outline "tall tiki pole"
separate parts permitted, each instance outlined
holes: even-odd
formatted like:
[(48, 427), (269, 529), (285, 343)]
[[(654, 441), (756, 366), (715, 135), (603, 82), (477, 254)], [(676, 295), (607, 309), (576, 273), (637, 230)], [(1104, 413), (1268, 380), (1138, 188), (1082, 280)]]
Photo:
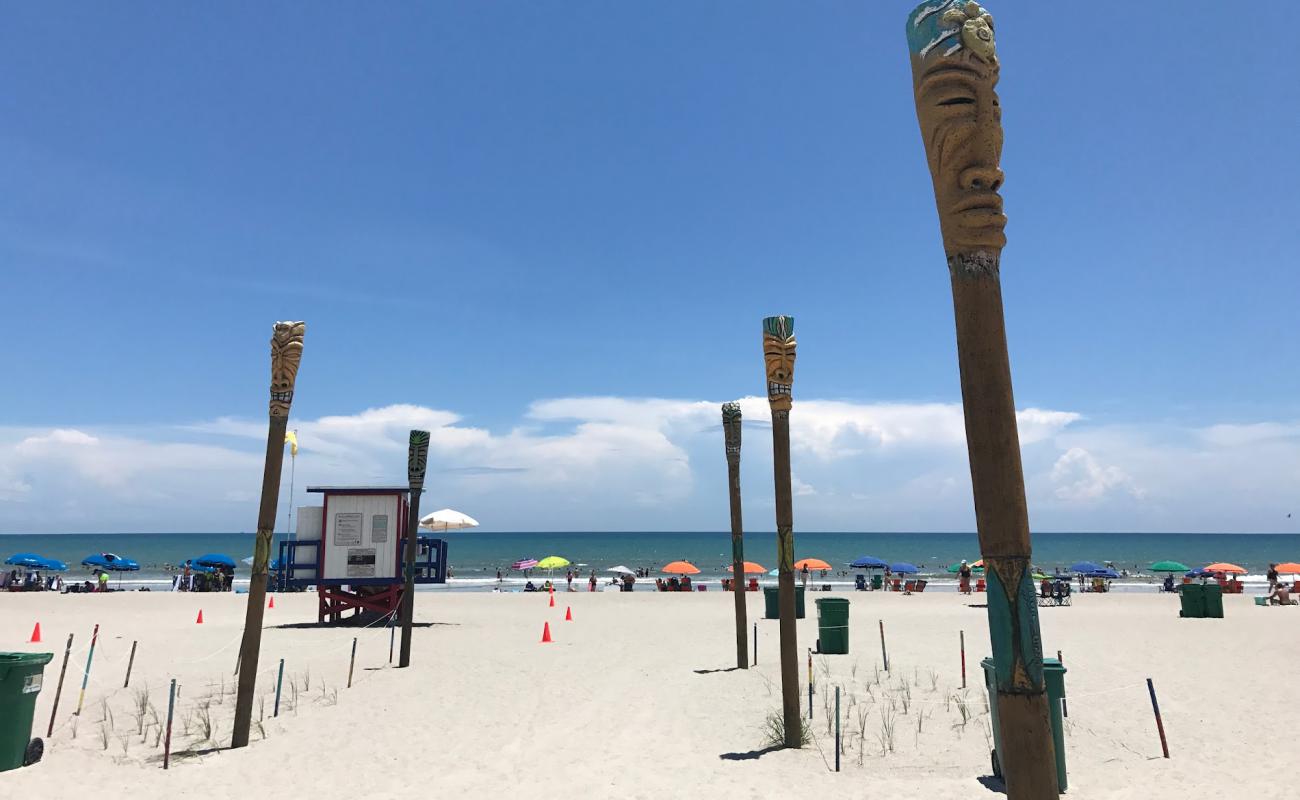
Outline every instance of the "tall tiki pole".
[(790, 457), (789, 423), (796, 352), (793, 317), (777, 316), (763, 319), (763, 347), (773, 434), (773, 456), (778, 559), (778, 597), (783, 713), (786, 747), (799, 748), (802, 742), (800, 698), (799, 665), (797, 650), (795, 585), (793, 567), (793, 520)]
[(247, 603), (245, 624), (239, 656), (240, 669), (231, 747), (236, 748), (248, 745), (259, 657), (269, 558), (276, 516), (287, 424), (296, 378), (302, 355), (305, 326), (304, 322), (276, 322), (271, 341), (271, 374), (268, 439), (254, 553)]
[(1059, 797), (1042, 662), (1042, 647), (1030, 566), (1031, 545), (1000, 286), (1000, 255), (1005, 243), (1005, 218), (999, 192), (1004, 176), (999, 167), (1003, 138), (996, 87), (1000, 69), (995, 49), (993, 18), (972, 0), (933, 0), (918, 7), (908, 16), (907, 29), (917, 112), (938, 209), (943, 242), (951, 276), (966, 432), (979, 540), (988, 582), (988, 617), (994, 662), (1002, 746), (999, 754), (1010, 800), (1051, 800)]
[(749, 665), (748, 647), (746, 630), (747, 624), (742, 512), (740, 482), (740, 464), (742, 416), (740, 403), (728, 402), (721, 406), (726, 458), (728, 469), (732, 549), (733, 555), (733, 587), (736, 627), (737, 667), (746, 670)]
[(411, 430), (409, 438), (408, 459), (408, 477), (410, 492), (409, 510), (406, 531), (404, 566), (405, 570), (405, 583), (400, 610), (402, 633), (398, 668), (409, 667), (413, 618), (415, 566), (418, 550), (419, 507), (424, 484), (430, 435), (429, 431)]

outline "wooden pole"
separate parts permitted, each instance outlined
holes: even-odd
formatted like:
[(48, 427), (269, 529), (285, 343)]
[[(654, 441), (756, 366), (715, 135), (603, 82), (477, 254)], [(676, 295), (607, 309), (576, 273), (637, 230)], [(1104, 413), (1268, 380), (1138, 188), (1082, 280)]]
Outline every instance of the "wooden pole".
[(273, 710), (273, 717), (278, 717), (278, 712), (280, 703), (283, 677), (284, 671), (284, 658), (279, 659), (279, 665), (276, 686), (276, 692)]
[(396, 630), (396, 617), (390, 617), (389, 621), (390, 635), (390, 644), (388, 662), (391, 665), (393, 661), (395, 636)]
[(408, 459), (408, 479), (410, 494), (404, 558), (405, 584), (400, 606), (402, 630), (398, 668), (407, 668), (410, 662), (416, 563), (418, 550), (419, 507), (425, 476), (430, 435), (428, 431), (411, 430), (409, 436)]
[(353, 676), (357, 643), (357, 637), (354, 637), (352, 644), (349, 668), (347, 684), (347, 688), (351, 688)]
[(757, 666), (758, 646), (757, 623), (753, 623), (753, 664)]
[(763, 319), (763, 345), (769, 402), (772, 418), (773, 454), (778, 566), (778, 599), (784, 731), (786, 748), (800, 748), (802, 744), (801, 713), (799, 701), (795, 585), (793, 569), (793, 517), (791, 481), (789, 416), (792, 403), (792, 387), (796, 354), (793, 317), (776, 316)]
[(889, 662), (886, 645), (885, 633), (883, 625), (883, 620), (879, 620), (879, 628), (882, 653), (883, 669), (887, 672), (889, 672)]
[(747, 622), (746, 591), (746, 578), (744, 567), (743, 527), (740, 481), (740, 459), (742, 436), (742, 416), (740, 403), (730, 402), (722, 405), (721, 411), (724, 434), (725, 453), (728, 470), (732, 552), (733, 556), (732, 581), (735, 615), (737, 668), (748, 669), (746, 633)]
[[(1068, 718), (1068, 704), (1066, 698), (1062, 696), (1062, 712), (1064, 717)], [(1062, 653), (1059, 649), (1057, 652), (1058, 660), (1063, 667), (1063, 660)]]
[(169, 767), (170, 747), (174, 712), (174, 706), (176, 691), (176, 680), (172, 678), (170, 684), (166, 731), (165, 733), (164, 754), (163, 769), (167, 770)]
[(1004, 176), (999, 166), (1004, 136), (996, 88), (1000, 72), (991, 17), (973, 0), (958, 0), (947, 8), (927, 1), (913, 10), (906, 25), (917, 114), (932, 180), (953, 295), (958, 357), (977, 527), (986, 573), (988, 618), (995, 671), (1002, 763), (1009, 800), (1056, 800), (1059, 796), (1036, 601), (1030, 566), (1032, 552), (1000, 284), (1000, 256), (1007, 239), (1000, 190)]
[(73, 641), (73, 634), (70, 633), (68, 638), (52, 708), (49, 725), (47, 732), (47, 738), (52, 737), (58, 707), (60, 699), (68, 662), (70, 657), (70, 652)]
[(89, 650), (83, 676), (83, 681), (79, 695), (78, 706), (75, 715), (79, 716), (82, 710), (87, 687), (89, 674), (97, 641), (97, 637), (100, 624), (96, 624), (93, 629), (92, 640)]
[(964, 641), (964, 630), (959, 632), (960, 638), (961, 675), (962, 683), (962, 689), (967, 689), (966, 664)]
[(136, 652), (138, 641), (133, 640), (132, 646), (128, 662), (123, 688), (128, 688), (134, 659)]
[(1154, 714), (1161, 743), (1164, 758), (1168, 759), (1170, 756), (1162, 720), (1153, 684), (1152, 679), (1148, 678), (1147, 683)]
[(836, 749), (835, 756), (835, 771), (840, 772), (841, 740), (841, 728), (840, 691), (840, 687), (836, 685), (835, 694), (835, 745)]
[(268, 433), (256, 537), (246, 608), (245, 624), (238, 659), (242, 669), (238, 682), (231, 748), (239, 748), (248, 745), (258, 669), (269, 560), (277, 509), (288, 418), (303, 350), (305, 322), (276, 322), (271, 341), (271, 376)]

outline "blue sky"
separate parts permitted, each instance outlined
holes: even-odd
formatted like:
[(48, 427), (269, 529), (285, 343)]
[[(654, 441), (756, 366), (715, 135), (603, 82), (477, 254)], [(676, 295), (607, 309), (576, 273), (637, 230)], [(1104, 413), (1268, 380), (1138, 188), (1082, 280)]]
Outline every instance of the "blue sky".
[[(395, 440), (415, 421), (444, 424), (442, 499), (501, 528), (725, 528), (711, 404), (763, 391), (759, 320), (771, 312), (796, 315), (800, 347), (795, 396), (809, 411), (795, 437), (801, 525), (823, 529), (969, 529), (973, 525), (960, 434), (947, 427), (959, 396), (947, 275), (913, 108), (903, 26), (907, 3), (525, 3), (148, 5), (32, 4), (10, 8), (0, 32), (0, 263), (8, 301), (0, 321), (11, 388), (0, 396), (0, 531), (249, 529), (254, 519), (270, 321), (305, 318), (309, 329), (294, 418), (324, 438), (303, 440), (305, 477), (363, 482), (402, 475)], [(1059, 530), (1300, 530), (1285, 514), (1300, 511), (1300, 420), (1295, 133), (1300, 94), (1290, 51), (1259, 44), (1258, 19), (1216, 5), (996, 3), (1009, 225), (1003, 272), (1018, 407), (1043, 411), (1043, 438), (1025, 445), (1034, 525)], [(760, 423), (745, 450), (756, 527), (769, 527)], [(90, 504), (116, 509), (102, 524), (85, 521)]]

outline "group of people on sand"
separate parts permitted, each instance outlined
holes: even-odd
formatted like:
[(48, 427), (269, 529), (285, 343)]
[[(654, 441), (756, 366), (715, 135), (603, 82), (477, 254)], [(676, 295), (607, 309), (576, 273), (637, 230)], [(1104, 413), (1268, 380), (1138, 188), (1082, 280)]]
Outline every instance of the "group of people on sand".
[(1289, 589), (1281, 582), (1277, 568), (1277, 563), (1271, 563), (1266, 574), (1269, 585), (1267, 600), (1270, 605), (1297, 605), (1297, 600), (1291, 598)]

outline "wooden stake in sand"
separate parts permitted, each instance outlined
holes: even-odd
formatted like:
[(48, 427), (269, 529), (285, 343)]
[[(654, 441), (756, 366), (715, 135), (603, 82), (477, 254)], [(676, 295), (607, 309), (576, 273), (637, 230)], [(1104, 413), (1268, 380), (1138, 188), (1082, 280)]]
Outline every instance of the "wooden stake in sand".
[(164, 754), (163, 769), (167, 770), (169, 766), (170, 747), (176, 690), (176, 680), (172, 678), (170, 684), (168, 711), (165, 735)]
[(962, 689), (967, 689), (966, 665), (964, 641), (964, 630), (959, 632), (960, 640), (961, 677), (962, 683)]
[(395, 616), (390, 616), (389, 620), (390, 636), (390, 644), (388, 662), (391, 666), (393, 660), (396, 626), (395, 624), (396, 620)]
[(47, 738), (52, 737), (58, 707), (67, 666), (70, 656), (70, 652), (73, 641), (73, 634), (70, 633), (68, 639), (62, 664), (51, 713), (49, 725), (47, 732)]
[(132, 646), (125, 677), (123, 688), (128, 688), (135, 654), (136, 652), (138, 641), (133, 640)]
[(354, 637), (352, 645), (347, 683), (347, 688), (351, 688), (353, 676), (357, 643), (357, 637)]
[(757, 665), (758, 646), (757, 623), (753, 623), (753, 664)]
[(744, 568), (742, 508), (740, 484), (740, 460), (742, 436), (742, 416), (740, 403), (729, 402), (722, 405), (721, 410), (728, 477), (732, 549), (733, 553), (732, 582), (735, 614), (737, 667), (744, 670), (748, 667), (746, 635), (747, 612), (746, 607), (746, 582)]
[(276, 322), (271, 341), (271, 374), (268, 435), (254, 553), (249, 585), (244, 630), (238, 659), (242, 669), (238, 683), (231, 747), (239, 748), (248, 745), (260, 652), (262, 626), (266, 604), (269, 556), (273, 538), (286, 438), (287, 423), (303, 349), (305, 322)]
[(772, 418), (773, 454), (778, 567), (778, 600), (784, 733), (786, 747), (796, 749), (802, 747), (801, 712), (799, 701), (795, 585), (793, 567), (794, 540), (790, 456), (790, 437), (789, 416), (792, 405), (792, 388), (796, 355), (793, 317), (775, 316), (763, 319), (763, 347), (769, 404)]
[(276, 686), (276, 692), (273, 710), (273, 717), (278, 717), (278, 713), (280, 702), (282, 685), (284, 670), (284, 659), (280, 658)]
[(406, 534), (404, 566), (405, 572), (405, 584), (400, 606), (402, 633), (398, 668), (409, 667), (410, 660), (413, 617), (415, 566), (418, 550), (417, 545), (419, 521), (419, 509), (427, 465), (427, 455), (430, 438), (429, 431), (411, 430), (409, 435), (408, 458), (409, 510)]
[(836, 685), (835, 694), (835, 771), (839, 773), (840, 769), (841, 739), (841, 730), (840, 691), (840, 687)]
[(916, 110), (935, 195), (954, 302), (960, 379), (978, 533), (987, 579), (987, 610), (995, 671), (1003, 771), (1010, 800), (1055, 800), (1059, 797), (1035, 592), (1031, 577), (1031, 544), (1000, 281), (1000, 256), (1006, 241), (1002, 200), (998, 193), (1004, 178), (999, 166), (1004, 136), (996, 89), (1000, 71), (991, 16), (972, 0), (960, 0), (942, 5), (927, 1), (913, 9), (906, 23)]
[(92, 641), (89, 650), (83, 676), (83, 681), (79, 695), (78, 705), (75, 715), (79, 716), (82, 710), (88, 682), (89, 674), (97, 641), (99, 626), (97, 623), (93, 628)]
[(1147, 683), (1156, 723), (1162, 747), (1163, 757), (1167, 759), (1170, 758), (1165, 732), (1163, 726), (1162, 719), (1153, 685), (1152, 679), (1148, 678)]
[(879, 620), (879, 628), (882, 652), (883, 669), (887, 672), (889, 672), (889, 661), (887, 652), (885, 634), (883, 624), (883, 620)]
[[(1066, 698), (1062, 696), (1062, 702), (1061, 700), (1063, 716), (1068, 718), (1068, 704)], [(1058, 661), (1063, 667), (1063, 662), (1062, 651), (1058, 650), (1057, 653)]]

